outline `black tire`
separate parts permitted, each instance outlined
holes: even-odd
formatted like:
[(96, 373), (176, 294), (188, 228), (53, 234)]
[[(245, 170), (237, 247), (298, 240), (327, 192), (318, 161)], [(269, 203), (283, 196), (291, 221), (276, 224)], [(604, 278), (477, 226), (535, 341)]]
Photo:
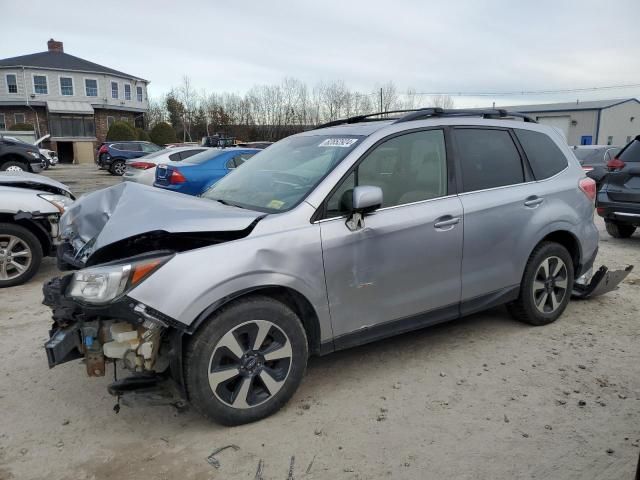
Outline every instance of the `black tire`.
[(622, 224), (609, 221), (606, 221), (605, 224), (606, 229), (610, 236), (617, 238), (630, 238), (636, 230), (636, 227), (632, 225)]
[[(37, 237), (29, 230), (19, 225), (8, 223), (0, 223), (0, 252), (5, 252), (6, 245), (3, 241), (3, 236), (11, 235), (20, 239), (29, 249), (31, 256), (31, 261), (27, 269), (17, 276), (10, 275), (14, 278), (4, 279), (0, 278), (0, 288), (9, 287), (25, 283), (32, 278), (37, 271), (41, 263), (43, 254), (41, 245)], [(2, 262), (6, 262), (8, 257), (0, 253), (0, 277), (2, 277), (3, 267)]]
[[(288, 401), (297, 389), (305, 373), (308, 356), (308, 347), (305, 331), (299, 318), (288, 306), (269, 297), (256, 295), (234, 301), (211, 316), (195, 334), (188, 344), (185, 355), (185, 382), (190, 402), (206, 417), (224, 425), (239, 425), (259, 420), (276, 412)], [(254, 337), (259, 336), (257, 322), (269, 324), (268, 333), (257, 350), (251, 349), (251, 344), (257, 341)], [(291, 347), (289, 360), (267, 361), (268, 352), (284, 351), (283, 345)], [(210, 373), (223, 370), (232, 372), (230, 377), (217, 383), (215, 393), (209, 379)], [(225, 339), (240, 339), (234, 346), (241, 346), (242, 357), (235, 356), (226, 346)], [(271, 395), (266, 383), (262, 381), (263, 374), (273, 381), (279, 378), (278, 389)], [(260, 356), (262, 351), (266, 355), (251, 364), (251, 356)], [(233, 407), (238, 400), (244, 400), (244, 406)], [(244, 382), (250, 382), (242, 399)], [(266, 372), (275, 372), (274, 377)], [(258, 371), (247, 370), (255, 367)]]
[[(574, 279), (574, 267), (572, 257), (564, 246), (554, 242), (542, 242), (533, 251), (527, 263), (521, 284), (518, 299), (507, 305), (508, 310), (515, 319), (536, 326), (546, 325), (555, 321), (564, 311), (570, 300)], [(554, 264), (550, 268), (547, 262), (547, 271), (559, 267), (558, 277), (553, 280), (541, 281), (540, 273), (544, 261), (550, 261)], [(561, 301), (555, 302), (562, 292)], [(556, 285), (564, 285), (564, 293), (562, 288)], [(540, 289), (541, 284), (546, 286)], [(560, 266), (562, 261), (564, 269)], [(552, 259), (560, 259), (560, 262)], [(543, 310), (548, 307), (548, 311)]]
[(9, 160), (11, 161), (6, 161), (0, 164), (0, 171), (7, 171), (12, 167), (21, 169), (22, 171), (29, 172), (30, 170), (29, 166), (25, 163), (20, 161)]
[(121, 160), (117, 160), (112, 162), (109, 168), (109, 172), (114, 175), (121, 176), (125, 173), (124, 172), (126, 166), (125, 161)]

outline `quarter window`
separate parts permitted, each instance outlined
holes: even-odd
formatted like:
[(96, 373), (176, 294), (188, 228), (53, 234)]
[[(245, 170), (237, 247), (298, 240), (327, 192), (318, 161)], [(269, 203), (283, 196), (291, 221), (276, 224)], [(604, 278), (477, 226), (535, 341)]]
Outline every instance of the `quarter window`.
[(97, 80), (93, 79), (85, 79), (85, 86), (86, 96), (89, 97), (97, 97), (98, 95), (98, 89)]
[(16, 124), (24, 124), (25, 122), (25, 115), (22, 113), (15, 113), (14, 116), (14, 120)]
[(48, 94), (48, 88), (47, 77), (43, 75), (33, 75), (34, 92), (37, 94), (41, 94), (45, 95)]
[(524, 179), (522, 163), (519, 153), (508, 131), (498, 130), (464, 128), (455, 130), (455, 137), (462, 170), (463, 191), (468, 192), (522, 183)]
[(136, 89), (137, 100), (138, 102), (142, 102), (143, 100), (143, 90), (141, 86), (137, 86)]
[(66, 96), (73, 96), (73, 79), (70, 77), (61, 77), (60, 80), (60, 89), (61, 95)]
[(345, 215), (350, 210), (352, 191), (355, 186), (365, 185), (381, 187), (383, 194), (383, 207), (389, 207), (441, 197), (447, 194), (447, 172), (444, 134), (442, 130), (430, 130), (411, 133), (392, 138), (375, 147), (357, 167), (342, 183), (327, 201), (327, 217)]
[(131, 100), (131, 85), (127, 84), (125, 84), (124, 87), (124, 94), (125, 100)]
[(6, 80), (8, 93), (13, 94), (18, 94), (17, 77), (15, 74), (7, 74), (6, 76)]
[[(515, 129), (514, 131), (524, 150), (536, 180), (540, 180), (551, 177), (564, 169), (568, 164), (566, 157), (554, 142), (545, 134), (529, 130)], [(603, 155), (600, 152), (599, 156)]]
[(113, 99), (118, 99), (119, 94), (118, 89), (118, 83), (116, 82), (111, 82), (111, 95)]

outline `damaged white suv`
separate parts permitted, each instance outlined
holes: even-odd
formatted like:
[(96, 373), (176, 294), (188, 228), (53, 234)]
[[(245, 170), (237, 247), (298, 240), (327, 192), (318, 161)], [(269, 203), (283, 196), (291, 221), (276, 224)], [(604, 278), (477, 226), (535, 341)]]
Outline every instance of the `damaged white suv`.
[(59, 252), (60, 263), (78, 271), (50, 281), (44, 286), (45, 303), (52, 307), (54, 323), (46, 347), (50, 367), (83, 356), (89, 376), (104, 375), (106, 362), (119, 361), (133, 374), (112, 384), (109, 392), (118, 395), (156, 389), (158, 385), (176, 385), (178, 393), (207, 416), (227, 425), (254, 421), (276, 412), (293, 394), (302, 380), (309, 355), (323, 354), (467, 315), (503, 303), (516, 318), (537, 326), (553, 322), (562, 314), (572, 294), (585, 297), (613, 289), (629, 271), (609, 272), (604, 267), (591, 276), (599, 236), (593, 222), (595, 183), (586, 176), (559, 133), (522, 115), (498, 110), (470, 111), (427, 109), (407, 112), (397, 118), (356, 117), (283, 139), (229, 174), (198, 199), (128, 182), (84, 196), (60, 219), (64, 242)]

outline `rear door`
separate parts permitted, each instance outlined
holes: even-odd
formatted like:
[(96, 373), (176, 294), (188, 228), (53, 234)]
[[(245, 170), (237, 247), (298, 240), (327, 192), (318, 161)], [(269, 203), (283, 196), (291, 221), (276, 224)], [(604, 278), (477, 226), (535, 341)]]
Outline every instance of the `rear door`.
[(461, 173), (460, 196), (464, 212), (464, 233), (462, 271), (462, 314), (471, 313), (464, 307), (478, 302), (480, 306), (486, 296), (492, 294), (499, 296), (501, 291), (520, 283), (522, 256), (519, 247), (520, 237), (535, 210), (545, 201), (535, 193), (535, 189), (525, 186), (525, 182), (532, 180), (519, 151), (514, 134), (510, 130), (498, 128), (458, 127), (453, 129), (458, 169)]
[(616, 168), (610, 171), (606, 177), (607, 183), (606, 189), (609, 197), (612, 201), (621, 202), (640, 203), (640, 141), (637, 137), (618, 154), (617, 158), (625, 164), (619, 168)]

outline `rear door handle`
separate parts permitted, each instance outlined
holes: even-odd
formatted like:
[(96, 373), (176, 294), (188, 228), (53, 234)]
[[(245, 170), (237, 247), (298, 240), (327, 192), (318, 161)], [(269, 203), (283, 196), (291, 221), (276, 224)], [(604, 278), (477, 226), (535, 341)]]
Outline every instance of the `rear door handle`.
[(434, 224), (434, 228), (441, 231), (445, 231), (450, 230), (455, 227), (455, 225), (459, 223), (461, 217), (452, 217), (448, 215), (441, 218)]
[(539, 197), (535, 196), (531, 196), (533, 197), (529, 197), (525, 200), (524, 205), (527, 207), (536, 207), (542, 203), (544, 202), (544, 198)]

